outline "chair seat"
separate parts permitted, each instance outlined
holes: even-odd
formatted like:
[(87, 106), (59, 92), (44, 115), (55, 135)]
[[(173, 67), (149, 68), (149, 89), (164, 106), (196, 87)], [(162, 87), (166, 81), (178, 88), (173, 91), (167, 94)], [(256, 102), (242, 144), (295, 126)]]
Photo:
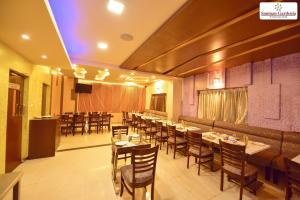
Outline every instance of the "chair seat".
[[(207, 157), (213, 155), (213, 151), (208, 148), (204, 147), (202, 147), (201, 150), (201, 157)], [(188, 151), (189, 154), (195, 156), (200, 157), (199, 152), (199, 150), (200, 152), (199, 147), (190, 147)]]
[[(254, 166), (246, 163), (245, 166), (245, 171), (244, 173), (245, 177), (249, 177), (254, 175), (254, 174), (258, 172), (257, 168)], [(235, 167), (227, 164), (226, 163), (223, 167), (223, 169), (232, 173), (236, 175), (241, 176), (241, 169)]]
[(156, 133), (157, 138), (158, 137), (167, 138), (168, 136), (166, 132), (162, 132), (162, 134), (160, 133)]
[[(127, 165), (122, 167), (121, 168), (121, 172), (122, 176), (124, 179), (128, 184), (132, 184), (133, 182), (133, 165)], [(154, 178), (153, 177), (152, 171), (147, 171), (145, 172), (136, 174), (136, 183), (141, 184), (149, 181)]]
[[(179, 137), (178, 137), (176, 137), (176, 144), (183, 144), (188, 142), (183, 138)], [(168, 139), (168, 143), (175, 143), (175, 138), (173, 137), (169, 137)]]

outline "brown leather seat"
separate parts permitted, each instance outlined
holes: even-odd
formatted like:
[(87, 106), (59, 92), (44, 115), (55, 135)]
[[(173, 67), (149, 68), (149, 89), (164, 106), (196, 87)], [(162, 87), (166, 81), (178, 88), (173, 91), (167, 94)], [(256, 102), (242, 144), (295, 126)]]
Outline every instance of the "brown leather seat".
[[(202, 147), (201, 152), (201, 156), (209, 156), (213, 154), (213, 151), (206, 147)], [(198, 156), (199, 152), (199, 148), (197, 147), (191, 147), (190, 149), (189, 147), (188, 153), (193, 155)]]
[[(187, 142), (184, 138), (180, 137), (176, 137), (176, 144), (182, 144)], [(169, 143), (173, 143), (174, 145), (175, 141), (175, 138), (173, 137), (169, 137), (168, 140)]]
[[(131, 164), (132, 165), (127, 165), (121, 168), (121, 172), (124, 177), (124, 179), (127, 181), (125, 182), (131, 185), (133, 182), (133, 165)], [(135, 180), (136, 178), (136, 183), (141, 183), (148, 182), (148, 181), (153, 179), (152, 171), (147, 171), (145, 172), (136, 174)]]
[[(245, 166), (244, 176), (247, 177), (253, 176), (254, 175), (258, 172), (257, 168), (250, 164), (246, 163)], [(237, 175), (241, 175), (241, 169), (236, 168), (230, 165), (226, 165), (226, 163), (223, 167), (225, 170), (230, 171), (235, 174)]]

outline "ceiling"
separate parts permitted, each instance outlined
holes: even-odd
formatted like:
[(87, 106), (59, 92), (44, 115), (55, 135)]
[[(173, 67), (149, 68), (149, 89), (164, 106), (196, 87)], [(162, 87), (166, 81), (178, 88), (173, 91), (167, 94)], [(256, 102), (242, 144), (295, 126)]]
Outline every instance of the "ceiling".
[(300, 51), (300, 20), (278, 21), (263, 21), (259, 19), (259, 0), (246, 1), (234, 0), (210, 1), (190, 0), (167, 21), (154, 33), (132, 54), (121, 64), (121, 68), (181, 77), (186, 77), (191, 75), (221, 68), (234, 66), (248, 62), (261, 60)]
[[(34, 64), (70, 68), (70, 61), (54, 22), (53, 19), (48, 11), (47, 5), (44, 1), (28, 0), (24, 1), (16, 0), (1, 0), (0, 5), (0, 25), (1, 29), (0, 34), (0, 40), (26, 58)], [(23, 40), (21, 37), (22, 34), (26, 34), (30, 36), (30, 40)], [(48, 59), (43, 59), (41, 55), (46, 55)]]
[[(75, 0), (49, 0), (50, 5), (63, 39), (69, 55), (73, 63), (87, 65), (91, 62), (101, 64), (109, 64), (119, 66), (128, 57), (154, 32), (177, 10), (187, 1), (185, 0), (118, 0), (126, 5), (123, 12), (120, 16), (110, 12), (106, 9), (108, 0), (95, 0), (91, 1)], [(97, 48), (97, 43), (102, 41), (108, 42), (108, 50), (103, 50)], [(119, 36), (124, 33), (130, 34), (134, 37), (132, 41), (124, 41)]]

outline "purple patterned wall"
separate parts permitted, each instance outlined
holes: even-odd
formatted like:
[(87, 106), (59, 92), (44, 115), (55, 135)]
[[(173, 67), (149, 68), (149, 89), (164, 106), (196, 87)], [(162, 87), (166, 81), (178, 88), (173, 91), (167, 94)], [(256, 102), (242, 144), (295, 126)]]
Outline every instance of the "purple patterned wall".
[[(248, 125), (258, 126), (282, 130), (289, 131), (295, 131), (300, 132), (300, 52), (297, 53), (253, 63), (247, 63), (236, 67), (228, 68), (226, 71), (226, 88), (248, 86), (248, 98), (249, 102), (248, 117)], [(191, 77), (185, 78), (183, 82), (183, 115), (193, 116), (197, 116), (197, 90), (207, 88), (207, 74), (199, 74), (193, 78)], [(191, 104), (191, 96), (193, 96), (194, 101)]]

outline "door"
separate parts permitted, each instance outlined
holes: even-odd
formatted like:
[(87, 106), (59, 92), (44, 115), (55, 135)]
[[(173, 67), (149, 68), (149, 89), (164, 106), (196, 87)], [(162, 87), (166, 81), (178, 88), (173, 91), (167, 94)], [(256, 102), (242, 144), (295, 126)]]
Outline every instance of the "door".
[(42, 102), (41, 115), (44, 116), (47, 114), (47, 97), (48, 85), (44, 84), (43, 83), (42, 94)]
[(7, 123), (6, 146), (6, 172), (10, 172), (16, 168), (21, 162), (21, 150), (22, 128), (22, 121), (23, 101), (23, 97), (24, 77), (13, 72), (10, 72), (9, 80), (8, 101)]

